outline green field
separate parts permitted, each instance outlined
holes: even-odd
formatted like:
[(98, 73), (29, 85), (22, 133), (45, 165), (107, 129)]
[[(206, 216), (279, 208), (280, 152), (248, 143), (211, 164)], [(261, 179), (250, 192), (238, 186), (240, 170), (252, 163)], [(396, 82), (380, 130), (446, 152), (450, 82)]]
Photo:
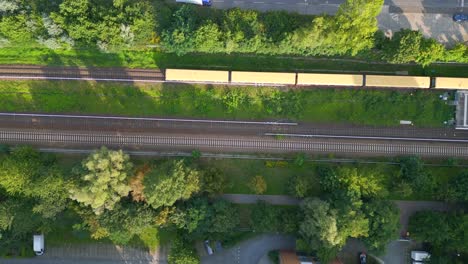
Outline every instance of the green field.
[(190, 54), (179, 56), (173, 54), (156, 51), (152, 49), (134, 50), (125, 50), (114, 53), (103, 53), (99, 51), (87, 49), (65, 50), (52, 50), (44, 48), (30, 47), (11, 47), (0, 49), (0, 64), (29, 64), (59, 66), (108, 67), (153, 68), (179, 68), (212, 69), (266, 71), (290, 71), (313, 72), (329, 72), (376, 73), (396, 74), (398, 72), (407, 72), (412, 75), (468, 77), (468, 64), (434, 64), (425, 68), (414, 64), (407, 64), (401, 65), (363, 59), (349, 58), (275, 56), (240, 54)]
[[(239, 194), (254, 194), (247, 186), (250, 179), (256, 175), (263, 175), (268, 186), (265, 194), (278, 195), (288, 195), (287, 188), (288, 181), (295, 175), (309, 177), (312, 183), (312, 189), (310, 195), (314, 196), (318, 196), (322, 194), (318, 176), (316, 172), (317, 167), (321, 165), (329, 165), (335, 168), (345, 167), (352, 168), (358, 168), (358, 171), (364, 175), (367, 173), (372, 173), (379, 176), (381, 185), (383, 190), (382, 194), (384, 198), (395, 200), (437, 200), (437, 189), (432, 193), (424, 193), (415, 191), (411, 196), (404, 197), (391, 191), (392, 185), (399, 172), (399, 166), (395, 165), (382, 163), (378, 164), (327, 163), (321, 162), (322, 163), (307, 162), (301, 167), (296, 166), (291, 162), (285, 162), (279, 166), (271, 168), (265, 160), (247, 160), (225, 159), (209, 159), (205, 160), (200, 160), (202, 164), (208, 167), (216, 167), (222, 170), (226, 176), (230, 179), (230, 186), (225, 192)], [(462, 167), (451, 167), (440, 165), (436, 166), (425, 166), (426, 171), (433, 175), (435, 179), (437, 188), (442, 188), (453, 177), (467, 169)]]
[(370, 125), (397, 126), (400, 120), (412, 120), (415, 125), (422, 127), (433, 127), (442, 126), (443, 121), (453, 118), (454, 108), (439, 99), (439, 91), (408, 90), (402, 91), (358, 89), (338, 89), (280, 90), (276, 88), (260, 87), (245, 87), (179, 84), (134, 85), (115, 83), (104, 83), (69, 81), (1, 81), (0, 86), (0, 111), (95, 114), (107, 114), (135, 116), (159, 116), (236, 119), (249, 120), (273, 120), (284, 119), (308, 122), (361, 124)]
[(286, 194), (288, 181), (293, 175), (305, 175), (310, 178), (314, 183), (313, 193), (318, 195), (320, 191), (318, 180), (313, 170), (309, 167), (298, 167), (286, 162), (279, 162), (271, 161), (270, 164), (278, 164), (273, 167), (267, 165), (268, 161), (258, 160), (247, 160), (225, 159), (219, 159), (202, 160), (202, 164), (212, 167), (219, 168), (227, 177), (229, 179), (230, 185), (226, 192), (238, 194), (252, 194), (252, 192), (247, 185), (250, 180), (257, 175), (260, 175), (264, 177), (267, 184), (267, 189), (265, 194)]

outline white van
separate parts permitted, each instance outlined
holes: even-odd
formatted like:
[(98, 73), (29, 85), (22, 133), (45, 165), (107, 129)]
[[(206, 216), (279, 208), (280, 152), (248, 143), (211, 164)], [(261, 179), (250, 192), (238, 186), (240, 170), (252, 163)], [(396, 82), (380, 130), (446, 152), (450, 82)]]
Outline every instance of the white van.
[(212, 4), (212, 0), (176, 0), (176, 2), (182, 3), (186, 3), (199, 5), (206, 6), (211, 6)]
[(422, 251), (411, 251), (411, 259), (414, 261), (411, 263), (416, 264), (420, 264), (424, 263), (430, 259), (430, 255), (428, 252)]
[(34, 235), (33, 238), (33, 247), (34, 253), (38, 256), (43, 255), (44, 253), (44, 235), (42, 234), (38, 235)]

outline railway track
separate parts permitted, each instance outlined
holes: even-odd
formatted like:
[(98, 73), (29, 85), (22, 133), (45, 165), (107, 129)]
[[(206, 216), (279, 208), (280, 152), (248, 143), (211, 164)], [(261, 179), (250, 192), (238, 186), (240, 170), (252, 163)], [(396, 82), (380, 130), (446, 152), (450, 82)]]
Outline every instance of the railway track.
[(0, 65), (0, 79), (31, 79), (54, 80), (83, 80), (106, 81), (147, 82), (161, 82), (165, 80), (164, 74), (160, 70), (146, 69), (111, 68), (85, 67), (65, 67), (45, 66), (23, 65)]
[(468, 140), (468, 131), (454, 129), (449, 127), (441, 128), (418, 128), (410, 126), (402, 127), (373, 127), (330, 124), (313, 124), (282, 121), (249, 121), (227, 120), (191, 119), (171, 118), (108, 116), (55, 114), (21, 113), (0, 113), (0, 128), (27, 128), (54, 130), (93, 131), (154, 133), (158, 131), (163, 132), (186, 133), (190, 132), (207, 134), (260, 135), (266, 134), (323, 135), (346, 137), (350, 136), (394, 138), (413, 138), (417, 140), (430, 139), (427, 141), (434, 141), (438, 139)]
[(72, 146), (83, 146), (97, 147), (102, 145), (125, 148), (174, 149), (184, 149), (189, 150), (198, 149), (206, 151), (225, 151), (230, 150), (252, 152), (297, 152), (320, 153), (337, 153), (379, 155), (411, 155), (450, 157), (468, 157), (468, 146), (460, 145), (436, 143), (400, 142), (396, 141), (392, 142), (356, 141), (312, 139), (286, 139), (280, 140), (269, 137), (235, 137), (179, 135), (126, 134), (112, 133), (79, 133), (73, 132), (0, 130), (0, 142), (30, 144), (40, 146), (54, 144)]

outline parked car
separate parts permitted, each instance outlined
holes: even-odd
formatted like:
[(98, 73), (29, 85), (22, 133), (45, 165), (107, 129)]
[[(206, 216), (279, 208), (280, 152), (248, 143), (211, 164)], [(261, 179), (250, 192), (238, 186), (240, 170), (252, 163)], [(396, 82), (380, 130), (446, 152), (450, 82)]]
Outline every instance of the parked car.
[(457, 13), (453, 15), (453, 19), (455, 22), (459, 22), (468, 21), (468, 14), (461, 13)]
[(33, 247), (34, 253), (38, 256), (43, 255), (45, 251), (44, 246), (44, 235), (42, 234), (38, 235), (33, 235)]
[(176, 2), (185, 3), (194, 4), (204, 6), (211, 6), (212, 4), (212, 0), (176, 0)]
[(205, 240), (204, 242), (204, 246), (206, 251), (208, 255), (212, 255), (213, 254), (213, 250), (210, 246), (210, 242), (209, 240)]
[(428, 252), (422, 251), (411, 251), (411, 255), (412, 263), (415, 264), (422, 264), (430, 260), (430, 255)]
[(367, 254), (365, 252), (361, 252), (359, 255), (360, 264), (366, 264), (367, 262)]

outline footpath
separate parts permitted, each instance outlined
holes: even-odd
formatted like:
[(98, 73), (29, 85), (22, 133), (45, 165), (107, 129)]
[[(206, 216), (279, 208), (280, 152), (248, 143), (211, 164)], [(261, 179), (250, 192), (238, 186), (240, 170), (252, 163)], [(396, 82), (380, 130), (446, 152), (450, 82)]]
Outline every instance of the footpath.
[[(401, 229), (400, 231), (402, 235), (406, 234), (408, 228), (408, 224), (410, 216), (419, 211), (429, 210), (436, 211), (448, 211), (457, 209), (457, 205), (443, 202), (431, 201), (412, 201), (392, 200), (396, 204), (400, 211), (400, 217)], [(300, 205), (301, 200), (291, 196), (283, 195), (261, 195), (239, 194), (225, 194), (221, 196), (227, 200), (234, 203), (241, 204), (253, 204), (259, 201), (264, 201), (272, 204), (279, 205)]]

